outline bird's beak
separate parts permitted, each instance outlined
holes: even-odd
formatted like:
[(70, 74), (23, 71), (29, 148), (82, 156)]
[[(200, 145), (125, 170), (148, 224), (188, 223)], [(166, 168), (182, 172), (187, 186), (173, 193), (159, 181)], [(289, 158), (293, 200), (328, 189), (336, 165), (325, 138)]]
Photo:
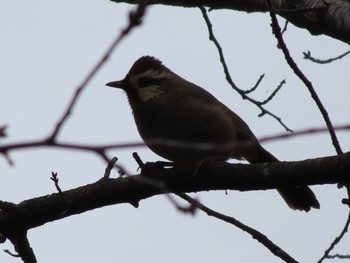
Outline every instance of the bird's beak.
[(125, 89), (125, 85), (126, 87), (124, 80), (119, 80), (121, 81), (114, 81), (106, 83), (105, 85), (111, 87), (116, 88)]

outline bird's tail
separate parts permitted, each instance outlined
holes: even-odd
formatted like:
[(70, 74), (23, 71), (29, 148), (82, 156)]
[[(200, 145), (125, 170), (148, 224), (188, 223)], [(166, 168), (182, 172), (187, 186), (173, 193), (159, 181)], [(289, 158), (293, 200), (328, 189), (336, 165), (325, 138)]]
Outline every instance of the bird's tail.
[[(320, 205), (315, 195), (311, 189), (307, 186), (299, 186), (297, 187), (285, 187), (277, 189), (280, 194), (288, 205), (291, 208), (295, 210), (300, 210), (308, 212), (312, 208), (320, 209)], [(252, 163), (275, 162), (279, 160), (271, 154), (262, 147), (260, 146), (258, 151), (255, 151), (255, 154), (252, 156), (247, 156), (246, 160)]]

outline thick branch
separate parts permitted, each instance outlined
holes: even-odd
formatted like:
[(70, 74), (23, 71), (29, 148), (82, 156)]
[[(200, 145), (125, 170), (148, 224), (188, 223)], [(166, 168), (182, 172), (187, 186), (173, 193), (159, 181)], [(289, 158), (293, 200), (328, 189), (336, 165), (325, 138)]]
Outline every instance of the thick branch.
[(17, 232), (15, 236), (10, 236), (9, 238), (14, 245), (16, 252), (17, 250), (18, 256), (22, 259), (24, 263), (36, 263), (37, 261), (34, 253), (30, 245), (28, 240), (26, 231), (22, 232)]
[[(125, 203), (137, 204), (141, 200), (167, 192), (191, 192), (228, 189), (244, 191), (272, 189), (284, 186), (343, 183), (350, 181), (350, 152), (338, 156), (319, 158), (296, 162), (285, 162), (249, 165), (239, 164), (232, 164), (216, 161), (204, 162), (200, 167), (192, 168), (178, 167), (166, 169), (154, 165), (144, 170), (146, 176), (140, 175), (115, 179), (102, 179), (95, 183), (63, 192), (26, 200), (9, 209), (0, 205), (0, 232), (10, 237), (19, 232), (23, 232), (29, 229), (34, 228), (49, 222), (112, 204)], [(153, 181), (160, 181), (162, 184), (154, 184)], [(152, 183), (147, 182), (147, 178), (151, 179)], [(158, 185), (166, 185), (163, 189)]]
[[(345, 0), (330, 0), (326, 1), (316, 0), (297, 1), (277, 0), (272, 0), (272, 5), (276, 12), (278, 14), (292, 23), (296, 26), (307, 29), (312, 35), (319, 35), (321, 34), (329, 36), (350, 44), (350, 2)], [(265, 1), (261, 0), (235, 0), (233, 1), (225, 0), (161, 0), (156, 2), (157, 4), (186, 7), (192, 7), (205, 6), (211, 9), (230, 9), (248, 12), (267, 12), (271, 11)], [(121, 2), (134, 4), (139, 1), (133, 0), (111, 0), (115, 2)]]

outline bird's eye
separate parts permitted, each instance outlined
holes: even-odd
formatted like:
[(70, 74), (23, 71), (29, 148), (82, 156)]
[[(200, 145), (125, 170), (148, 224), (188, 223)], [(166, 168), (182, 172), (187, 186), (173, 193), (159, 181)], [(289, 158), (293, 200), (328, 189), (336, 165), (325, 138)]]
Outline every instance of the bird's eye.
[(157, 84), (157, 79), (148, 77), (142, 77), (138, 79), (138, 86), (141, 88), (148, 87), (146, 86), (151, 86)]

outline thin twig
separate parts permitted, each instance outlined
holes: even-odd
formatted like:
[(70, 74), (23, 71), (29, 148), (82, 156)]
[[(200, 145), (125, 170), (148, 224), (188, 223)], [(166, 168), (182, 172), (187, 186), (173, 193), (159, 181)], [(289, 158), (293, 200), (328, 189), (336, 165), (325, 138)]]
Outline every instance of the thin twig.
[(246, 90), (242, 90), (243, 93), (248, 94), (256, 90), (257, 88), (260, 84), (265, 75), (266, 74), (262, 74), (259, 78), (254, 86), (250, 89)]
[[(95, 151), (107, 164), (107, 165), (109, 164), (111, 160), (110, 159), (106, 154), (107, 148), (101, 147), (97, 147), (97, 150)], [(124, 176), (125, 175), (130, 175), (130, 173), (121, 165), (115, 162), (114, 164), (114, 168), (116, 168), (120, 177)], [(103, 178), (105, 178), (106, 172), (105, 170), (105, 174)], [(115, 158), (119, 159), (116, 157), (114, 157), (111, 159)]]
[(55, 187), (58, 192), (60, 196), (69, 207), (70, 202), (69, 204), (69, 202), (64, 195), (59, 185), (59, 181), (58, 174), (54, 172), (53, 171), (50, 178), (54, 183)]
[(280, 84), (277, 87), (271, 94), (268, 98), (263, 101), (260, 102), (260, 105), (263, 105), (267, 103), (271, 100), (272, 100), (272, 99), (282, 87), (286, 82), (285, 80), (282, 80)]
[(324, 60), (315, 58), (311, 56), (311, 51), (303, 52), (304, 56), (304, 59), (307, 59), (312, 61), (313, 62), (320, 64), (325, 64), (330, 63), (336, 60), (341, 59), (349, 54), (350, 54), (350, 50), (336, 57), (327, 59)]
[(110, 176), (111, 171), (114, 167), (114, 166), (118, 160), (118, 158), (117, 157), (113, 157), (109, 162), (106, 168), (105, 169), (104, 178), (109, 178)]
[(13, 257), (20, 257), (20, 255), (12, 252), (7, 249), (4, 249), (3, 251)]
[(330, 255), (326, 258), (331, 259), (337, 258), (342, 259), (350, 259), (350, 255), (344, 255), (336, 254), (334, 255)]
[(129, 19), (128, 24), (120, 33), (113, 42), (90, 72), (78, 87), (67, 108), (57, 123), (54, 130), (48, 139), (48, 141), (53, 141), (55, 140), (63, 125), (66, 121), (72, 112), (74, 106), (75, 106), (78, 99), (88, 84), (110, 57), (112, 53), (117, 46), (129, 33), (134, 27), (139, 26), (142, 22), (142, 18), (146, 10), (147, 4), (148, 6), (148, 1), (140, 1), (136, 9), (129, 12)]
[(256, 100), (251, 98), (252, 97), (247, 96), (247, 91), (242, 90), (236, 86), (234, 82), (233, 81), (227, 66), (223, 52), (223, 50), (220, 44), (214, 34), (212, 27), (213, 27), (209, 18), (206, 11), (205, 7), (201, 6), (199, 6), (200, 9), (207, 26), (209, 34), (209, 38), (215, 45), (219, 54), (221, 64), (222, 64), (223, 68), (226, 78), (227, 81), (232, 88), (241, 95), (243, 99), (247, 100), (252, 103), (256, 105), (261, 111), (261, 113), (257, 116), (261, 117), (266, 114), (269, 115), (278, 121), (286, 130), (287, 131), (292, 132), (292, 130), (285, 125), (279, 117), (264, 108), (259, 101)]
[(52, 174), (50, 178), (54, 183), (55, 185), (55, 187), (59, 194), (62, 195), (62, 191), (58, 183), (59, 181), (58, 174), (54, 172), (52, 172)]
[(133, 152), (132, 155), (139, 167), (138, 166), (138, 170), (142, 168), (144, 165), (144, 163), (140, 157), (137, 152)]
[(282, 35), (286, 32), (289, 24), (289, 21), (287, 20), (286, 19), (285, 24), (281, 32)]
[(191, 204), (209, 215), (226, 222), (229, 223), (246, 232), (268, 249), (276, 256), (282, 259), (283, 261), (293, 263), (297, 263), (297, 261), (281, 248), (275, 244), (266, 236), (260, 232), (242, 223), (236, 219), (232, 217), (222, 214), (211, 209), (194, 199), (188, 195), (183, 193), (177, 193), (178, 196), (187, 201)]

